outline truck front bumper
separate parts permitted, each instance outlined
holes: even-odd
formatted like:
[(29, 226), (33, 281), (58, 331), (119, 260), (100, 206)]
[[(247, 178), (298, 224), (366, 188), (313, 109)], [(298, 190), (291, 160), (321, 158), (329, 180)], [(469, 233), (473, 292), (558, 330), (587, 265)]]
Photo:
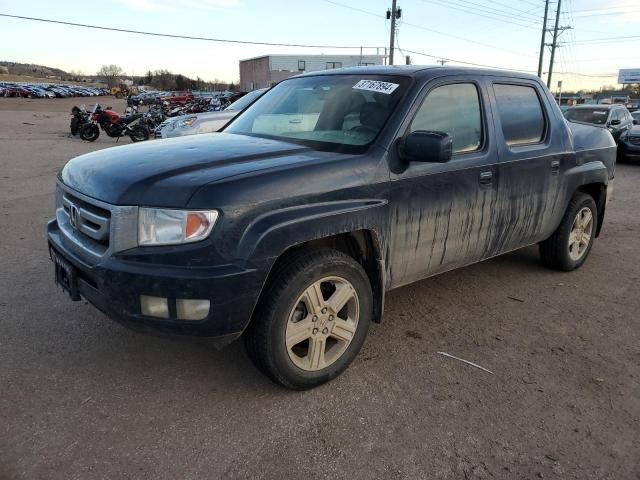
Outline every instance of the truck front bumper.
[[(266, 274), (255, 270), (246, 270), (233, 265), (209, 267), (168, 266), (128, 261), (114, 255), (92, 266), (85, 262), (66, 247), (56, 220), (48, 222), (47, 230), (50, 253), (58, 268), (62, 262), (72, 278), (71, 284), (63, 288), (77, 301), (81, 296), (112, 319), (138, 331), (210, 338), (214, 344), (223, 345), (239, 337), (249, 322)], [(194, 320), (180, 319), (179, 300), (209, 300), (209, 308), (202, 319)], [(144, 314), (140, 297), (152, 297), (166, 300), (167, 310), (160, 317)]]

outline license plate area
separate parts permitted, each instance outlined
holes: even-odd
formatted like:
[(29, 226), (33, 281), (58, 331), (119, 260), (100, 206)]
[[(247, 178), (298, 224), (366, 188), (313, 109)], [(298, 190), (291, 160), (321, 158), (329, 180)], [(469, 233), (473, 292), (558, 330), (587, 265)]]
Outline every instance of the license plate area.
[(81, 299), (78, 288), (77, 281), (77, 273), (75, 268), (69, 263), (57, 254), (52, 248), (50, 252), (55, 268), (55, 282), (64, 292), (68, 294), (73, 301), (80, 301)]

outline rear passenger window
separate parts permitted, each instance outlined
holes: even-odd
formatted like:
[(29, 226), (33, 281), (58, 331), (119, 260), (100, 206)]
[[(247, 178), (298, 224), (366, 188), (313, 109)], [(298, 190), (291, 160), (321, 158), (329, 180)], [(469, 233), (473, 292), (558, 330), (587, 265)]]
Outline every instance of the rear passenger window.
[(501, 84), (493, 84), (504, 137), (507, 145), (511, 146), (538, 143), (542, 141), (545, 131), (545, 118), (539, 98), (534, 88), (528, 86)]
[(452, 84), (438, 87), (431, 91), (424, 100), (410, 126), (410, 132), (420, 130), (444, 132), (451, 136), (453, 141), (453, 153), (461, 153), (479, 150), (482, 140), (482, 126), (480, 104), (477, 88), (472, 84)]

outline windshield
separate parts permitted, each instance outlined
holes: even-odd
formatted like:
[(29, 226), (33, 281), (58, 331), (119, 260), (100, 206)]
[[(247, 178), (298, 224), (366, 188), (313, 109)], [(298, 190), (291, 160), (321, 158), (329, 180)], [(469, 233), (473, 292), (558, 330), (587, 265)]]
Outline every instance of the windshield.
[(565, 112), (565, 116), (567, 120), (594, 124), (598, 125), (602, 125), (606, 124), (609, 112), (607, 109), (597, 108), (578, 108), (570, 109)]
[(374, 75), (326, 75), (295, 78), (282, 82), (269, 91), (244, 112), (224, 130), (224, 132), (282, 139), (320, 149), (357, 151), (365, 149), (377, 136), (404, 92), (410, 80), (406, 77)]
[(225, 110), (230, 111), (241, 111), (245, 109), (251, 103), (262, 95), (267, 89), (260, 89), (248, 93), (239, 99), (228, 106)]

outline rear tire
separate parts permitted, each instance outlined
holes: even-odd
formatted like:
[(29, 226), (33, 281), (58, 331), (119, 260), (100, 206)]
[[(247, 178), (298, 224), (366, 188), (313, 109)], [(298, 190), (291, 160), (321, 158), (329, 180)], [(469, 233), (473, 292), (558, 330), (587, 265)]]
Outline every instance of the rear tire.
[(298, 390), (312, 388), (331, 380), (345, 370), (357, 355), (365, 340), (370, 323), (373, 302), (370, 282), (362, 266), (349, 256), (339, 251), (324, 249), (301, 252), (290, 257), (272, 273), (250, 324), (244, 335), (245, 344), (250, 358), (258, 369), (272, 380), (287, 388)]
[(80, 129), (80, 136), (82, 140), (93, 142), (99, 137), (100, 131), (98, 125), (91, 123), (83, 125)]
[(585, 261), (588, 256), (593, 245), (597, 228), (598, 217), (596, 204), (592, 196), (578, 191), (572, 198), (559, 226), (550, 238), (540, 243), (540, 252), (543, 263), (551, 268), (563, 271), (571, 271), (580, 267)]

